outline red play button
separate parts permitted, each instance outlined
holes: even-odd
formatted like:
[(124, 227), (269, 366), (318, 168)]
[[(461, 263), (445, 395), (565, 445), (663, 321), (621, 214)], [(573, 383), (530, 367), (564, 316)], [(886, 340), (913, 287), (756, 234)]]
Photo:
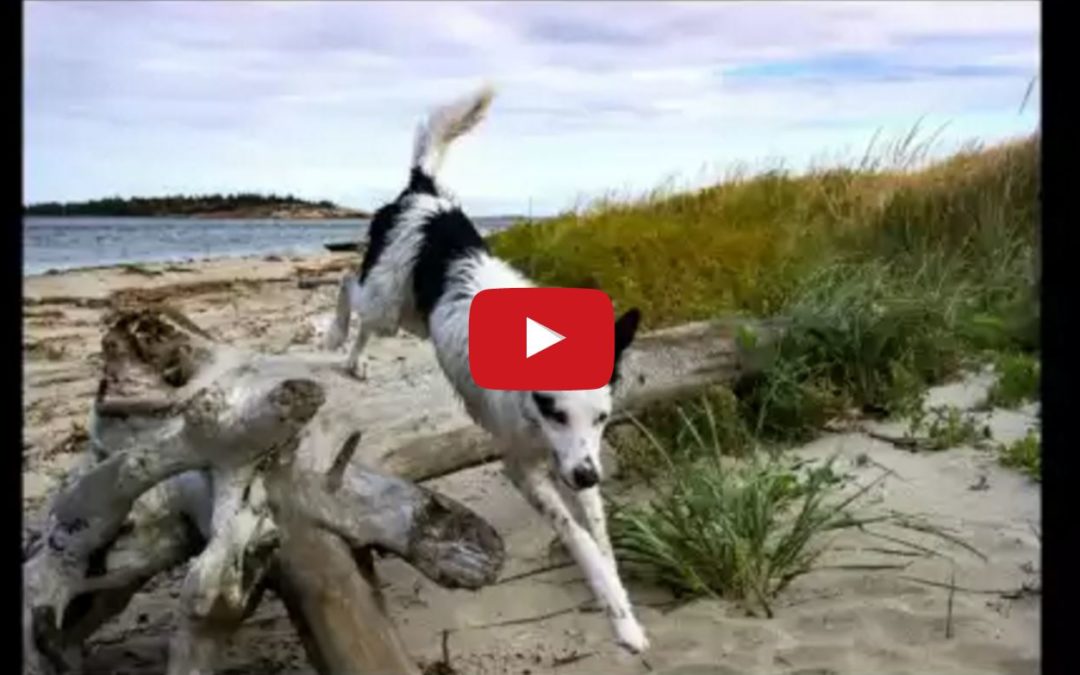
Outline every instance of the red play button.
[(614, 314), (611, 300), (603, 291), (572, 288), (509, 288), (484, 290), (476, 295), (471, 304), (469, 322), (469, 357), (471, 373), (477, 385), (484, 388), (511, 390), (558, 390), (599, 388), (610, 381), (614, 364)]

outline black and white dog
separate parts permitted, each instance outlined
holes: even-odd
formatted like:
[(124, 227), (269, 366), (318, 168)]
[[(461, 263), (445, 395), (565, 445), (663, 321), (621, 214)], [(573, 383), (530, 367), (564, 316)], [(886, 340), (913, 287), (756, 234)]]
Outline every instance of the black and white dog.
[[(435, 177), (448, 144), (475, 126), (484, 117), (494, 93), (487, 87), (468, 98), (435, 110), (417, 132), (409, 183), (396, 200), (377, 211), (370, 225), (368, 246), (358, 275), (349, 273), (341, 282), (335, 319), (325, 338), (326, 349), (338, 349), (346, 339), (352, 309), (359, 313), (360, 326), (345, 367), (354, 373), (361, 352), (371, 335), (392, 335), (400, 328), (432, 341), (441, 367), (460, 395), (470, 416), (501, 444), (506, 474), (534, 508), (547, 517), (584, 574), (590, 588), (611, 619), (618, 642), (635, 653), (647, 649), (648, 639), (633, 613), (627, 593), (617, 573), (599, 492), (601, 439), (612, 405), (610, 384), (599, 389), (541, 392), (490, 390), (476, 386), (469, 369), (468, 320), (472, 298), (483, 289), (533, 286), (528, 280), (504, 261), (492, 256), (480, 234), (454, 201), (436, 185)], [(640, 313), (634, 308), (615, 321), (616, 361), (635, 336)], [(572, 490), (586, 522), (583, 527), (570, 511), (555, 481), (560, 480)]]

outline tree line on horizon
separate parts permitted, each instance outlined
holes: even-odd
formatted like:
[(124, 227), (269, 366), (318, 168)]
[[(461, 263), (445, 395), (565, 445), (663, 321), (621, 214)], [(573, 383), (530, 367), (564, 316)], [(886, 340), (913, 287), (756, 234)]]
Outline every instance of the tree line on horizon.
[(78, 202), (43, 202), (24, 206), (24, 215), (78, 215), (133, 216), (185, 215), (224, 211), (237, 211), (259, 207), (295, 206), (330, 209), (340, 207), (329, 200), (311, 201), (300, 199), (290, 194), (282, 196), (273, 193), (266, 195), (255, 193), (237, 193), (233, 194), (191, 195), (173, 195), (158, 197), (134, 197), (130, 198), (114, 197)]

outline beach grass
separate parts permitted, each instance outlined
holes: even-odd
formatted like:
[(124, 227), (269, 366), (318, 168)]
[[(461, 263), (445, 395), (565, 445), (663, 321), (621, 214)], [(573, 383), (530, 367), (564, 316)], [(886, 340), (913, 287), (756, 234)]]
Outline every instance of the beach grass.
[(1015, 468), (1026, 474), (1035, 480), (1041, 480), (1041, 445), (1038, 435), (1030, 431), (1026, 436), (1012, 443), (999, 446), (999, 457), (1002, 465)]
[(1002, 353), (993, 360), (997, 379), (988, 394), (987, 405), (1007, 408), (1038, 399), (1040, 386), (1040, 363), (1032, 354), (1019, 352), (1017, 353)]
[[(490, 237), (494, 251), (546, 285), (599, 287), (609, 293), (618, 307), (640, 306), (647, 327), (660, 327), (727, 313), (770, 315), (781, 311), (810, 273), (833, 261), (897, 258), (897, 263), (945, 265), (989, 253), (998, 260), (1002, 243), (1014, 248), (1031, 239), (1037, 188), (1037, 146), (1033, 137), (987, 149), (970, 149), (918, 170), (901, 170), (915, 164), (927, 146), (908, 140), (894, 150), (880, 151), (877, 160), (863, 158), (852, 168), (821, 169), (798, 175), (779, 169), (753, 175), (737, 172), (718, 184), (678, 194), (662, 188), (637, 199), (601, 198), (582, 208), (548, 220), (511, 228)], [(990, 276), (996, 269), (987, 267), (981, 271)]]
[[(837, 456), (822, 460), (797, 459), (784, 452), (761, 452), (744, 419), (732, 404), (730, 392), (717, 386), (694, 401), (646, 412), (651, 427), (636, 415), (629, 418), (648, 450), (626, 443), (626, 434), (620, 435), (619, 452), (648, 487), (648, 498), (610, 501), (611, 539), (620, 567), (635, 576), (668, 589), (681, 601), (702, 596), (736, 601), (752, 613), (773, 616), (772, 600), (796, 578), (822, 567), (821, 556), (836, 549), (837, 535), (848, 530), (885, 538), (904, 547), (892, 552), (901, 555), (936, 555), (934, 551), (904, 538), (904, 530), (937, 537), (982, 557), (971, 545), (909, 513), (873, 510), (870, 492), (889, 475), (888, 471), (861, 482), (837, 469)], [(1037, 437), (1031, 436), (999, 449), (1002, 464), (1016, 467), (1038, 480), (1040, 463)], [(931, 437), (954, 445), (968, 440), (975, 431), (944, 412), (940, 428), (932, 425)], [(863, 571), (904, 568), (907, 562), (863, 564), (838, 563), (829, 567)], [(732, 446), (741, 448), (742, 454), (732, 456)]]
[(852, 408), (895, 414), (912, 411), (922, 390), (972, 364), (1006, 354), (1037, 355), (1039, 312), (1037, 291), (1038, 139), (1035, 135), (986, 148), (970, 145), (941, 161), (925, 161), (933, 139), (920, 140), (917, 127), (903, 139), (869, 150), (853, 164), (796, 174), (780, 170), (735, 175), (716, 185), (680, 193), (660, 189), (639, 199), (602, 198), (585, 207), (543, 222), (526, 223), (491, 236), (492, 248), (539, 282), (550, 285), (597, 287), (608, 292), (617, 308), (640, 307), (647, 327), (659, 327), (724, 315), (782, 316), (789, 328), (761, 357), (766, 366), (752, 380), (738, 384), (738, 405), (755, 437), (776, 440), (807, 439), (830, 417)]
[(648, 482), (655, 476), (671, 468), (673, 463), (708, 456), (725, 455), (735, 457), (748, 457), (759, 449), (758, 439), (754, 435), (740, 406), (740, 401), (729, 387), (718, 384), (713, 385), (697, 396), (672, 401), (664, 405), (654, 405), (638, 413), (633, 419), (633, 424), (620, 426), (611, 436), (619, 454), (619, 472), (625, 477)]
[[(846, 530), (867, 530), (883, 524), (912, 529), (907, 516), (896, 512), (871, 513), (867, 496), (886, 474), (862, 483), (836, 469), (836, 457), (821, 461), (798, 460), (779, 453), (754, 452), (731, 458), (723, 440), (732, 422), (710, 408), (716, 393), (703, 397), (697, 411), (680, 416), (684, 434), (669, 442), (661, 441), (639, 418), (631, 419), (654, 449), (650, 459), (661, 468), (647, 473), (649, 499), (611, 503), (611, 540), (621, 567), (630, 574), (666, 588), (681, 600), (703, 597), (734, 599), (751, 612), (771, 616), (773, 598), (796, 578), (818, 568), (821, 556), (832, 549), (836, 535)], [(931, 527), (919, 526), (924, 533), (939, 534)]]
[(908, 433), (910, 437), (924, 437), (927, 441), (923, 446), (926, 450), (939, 451), (961, 446), (982, 447), (988, 439), (987, 428), (979, 426), (974, 417), (955, 406), (935, 406), (929, 409), (921, 409), (910, 418)]
[(844, 479), (829, 464), (811, 469), (771, 459), (752, 459), (726, 468), (711, 462), (681, 463), (668, 477), (665, 486), (646, 504), (614, 509), (612, 520), (612, 542), (621, 563), (630, 572), (671, 589), (680, 597), (710, 596), (730, 598), (744, 603), (750, 608), (771, 614), (770, 600), (794, 578), (811, 570), (822, 551), (821, 535), (861, 523), (845, 509), (850, 500), (839, 495)]

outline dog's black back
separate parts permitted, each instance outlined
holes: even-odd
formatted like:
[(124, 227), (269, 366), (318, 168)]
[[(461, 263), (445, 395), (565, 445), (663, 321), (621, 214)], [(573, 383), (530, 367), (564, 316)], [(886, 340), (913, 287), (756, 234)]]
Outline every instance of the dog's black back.
[(434, 215), (424, 226), (422, 242), (413, 273), (414, 292), (417, 308), (426, 320), (446, 290), (448, 270), (453, 262), (480, 252), (488, 252), (488, 246), (469, 218), (458, 208)]
[[(413, 292), (418, 311), (426, 320), (446, 290), (448, 270), (453, 262), (476, 253), (489, 251), (486, 243), (470, 219), (457, 207), (431, 215), (423, 225), (422, 239), (413, 268)], [(411, 170), (409, 183), (395, 201), (385, 205), (376, 212), (369, 226), (368, 245), (360, 270), (360, 283), (365, 282), (386, 247), (391, 233), (403, 212), (403, 200), (411, 194), (424, 194), (440, 197), (435, 181), (416, 166)]]

